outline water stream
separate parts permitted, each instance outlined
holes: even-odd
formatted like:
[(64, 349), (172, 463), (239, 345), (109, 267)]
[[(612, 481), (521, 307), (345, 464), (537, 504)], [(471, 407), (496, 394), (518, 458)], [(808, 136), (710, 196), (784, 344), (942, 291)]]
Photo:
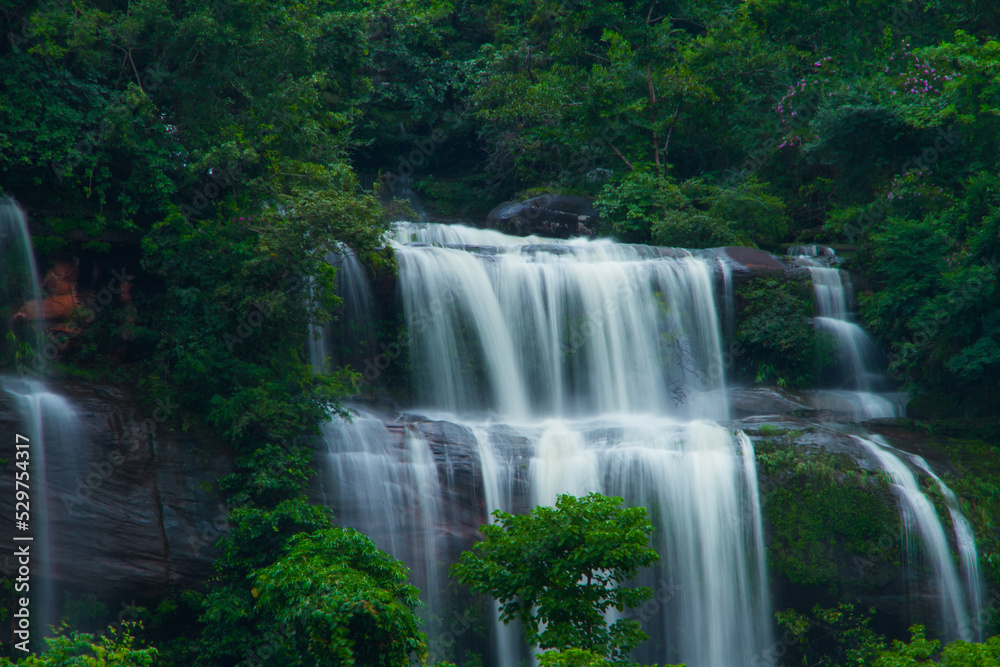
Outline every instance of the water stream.
[(913, 472), (884, 439), (876, 435), (865, 437), (855, 436), (855, 440), (872, 454), (891, 478), (900, 499), (904, 532), (904, 543), (909, 567), (919, 566), (925, 557), (929, 563), (933, 578), (933, 591), (938, 600), (943, 634), (947, 641), (958, 639), (973, 641), (973, 619), (978, 617), (978, 601), (971, 608), (967, 603), (965, 594), (946, 534), (933, 504), (921, 490)]
[(823, 381), (822, 387), (813, 393), (816, 407), (833, 411), (841, 418), (852, 421), (902, 416), (906, 398), (893, 390), (885, 374), (886, 362), (872, 337), (852, 319), (850, 283), (845, 274), (833, 263), (837, 258), (832, 249), (814, 246), (794, 246), (788, 250), (795, 262), (807, 268), (812, 278), (816, 310), (815, 324), (818, 330), (829, 335), (835, 343), (835, 363)]

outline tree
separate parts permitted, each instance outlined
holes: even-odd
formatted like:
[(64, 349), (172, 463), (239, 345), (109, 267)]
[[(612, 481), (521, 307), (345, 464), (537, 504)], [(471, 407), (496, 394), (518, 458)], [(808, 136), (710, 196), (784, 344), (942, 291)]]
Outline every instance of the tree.
[(271, 565), (256, 572), (254, 592), (260, 608), (273, 616), (276, 626), (283, 629), (273, 643), (272, 656), (281, 657), (280, 664), (329, 666), (354, 665), (410, 667), (414, 658), (426, 661), (425, 639), (414, 611), (419, 602), (416, 588), (407, 583), (407, 569), (403, 564), (377, 549), (370, 539), (352, 529), (333, 528), (309, 534), (300, 534), (292, 539), (287, 554)]
[(659, 558), (648, 543), (652, 525), (644, 508), (622, 508), (623, 499), (592, 493), (582, 499), (562, 494), (554, 507), (539, 507), (522, 516), (496, 511), (494, 524), (483, 527), (484, 539), (452, 566), (452, 573), (475, 592), (490, 595), (500, 602), (500, 619), (506, 623), (516, 619), (524, 624), (529, 644), (545, 649), (582, 649), (606, 657), (616, 664), (626, 664), (628, 653), (647, 637), (637, 621), (621, 619), (608, 626), (604, 614), (613, 607), (619, 611), (637, 606), (653, 595), (648, 587), (629, 588), (622, 585), (635, 576), (639, 568), (649, 566)]

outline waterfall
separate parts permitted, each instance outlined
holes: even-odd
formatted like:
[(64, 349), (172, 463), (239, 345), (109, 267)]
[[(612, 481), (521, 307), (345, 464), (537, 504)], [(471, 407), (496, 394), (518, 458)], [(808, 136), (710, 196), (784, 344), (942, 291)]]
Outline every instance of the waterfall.
[[(0, 321), (4, 335), (0, 343), (5, 348), (5, 354), (19, 366), (25, 367), (24, 354), (32, 354), (32, 367), (41, 362), (39, 352), (44, 336), (44, 319), (29, 311), (33, 309), (40, 310), (43, 304), (39, 275), (28, 229), (26, 216), (14, 200), (8, 197), (0, 197)], [(21, 345), (19, 349), (6, 348), (13, 343)]]
[[(524, 511), (532, 505), (552, 505), (560, 493), (583, 495), (592, 491), (624, 497), (626, 504), (646, 506), (654, 523), (653, 545), (662, 559), (638, 581), (654, 590), (654, 598), (632, 614), (651, 638), (637, 651), (640, 662), (685, 662), (690, 666), (748, 664), (767, 644), (770, 624), (763, 535), (752, 443), (740, 431), (735, 441), (729, 430), (708, 421), (636, 416), (626, 419), (614, 415), (592, 419), (566, 420), (552, 418), (518, 426), (483, 423), (474, 424), (487, 510)], [(514, 643), (518, 635), (502, 625), (494, 625), (498, 665), (511, 666), (527, 654)]]
[(815, 399), (818, 407), (832, 410), (854, 420), (902, 416), (904, 404), (901, 395), (890, 393), (887, 379), (884, 375), (885, 361), (873, 339), (864, 329), (852, 321), (850, 310), (850, 284), (844, 280), (845, 273), (828, 263), (837, 259), (831, 248), (823, 248), (824, 261), (819, 260), (819, 247), (814, 246), (794, 246), (788, 250), (797, 263), (807, 268), (812, 278), (816, 309), (815, 322), (817, 329), (830, 335), (836, 344), (836, 365), (831, 377), (826, 380), (829, 388), (816, 392)]
[(729, 261), (720, 257), (718, 260), (722, 278), (722, 316), (723, 330), (727, 338), (731, 341), (735, 334), (736, 301), (735, 296), (735, 288), (732, 273), (732, 268)]
[[(320, 476), (340, 522), (370, 533), (380, 547), (408, 563), (427, 604), (428, 634), (434, 656), (457, 659), (448, 649), (474, 639), (452, 631), (462, 603), (441, 592), (448, 564), (474, 541), (472, 521), (489, 521), (492, 510), (523, 513), (540, 504), (552, 505), (560, 493), (619, 495), (630, 505), (646, 507), (654, 524), (653, 545), (662, 559), (638, 578), (655, 592), (654, 599), (631, 613), (650, 636), (633, 657), (645, 663), (685, 663), (690, 667), (724, 667), (749, 663), (770, 645), (771, 620), (762, 519), (753, 446), (747, 435), (717, 425), (728, 418), (716, 293), (725, 301), (732, 292), (732, 270), (714, 255), (597, 240), (506, 236), (496, 231), (422, 222), (396, 224), (393, 244), (399, 267), (398, 288), (405, 326), (398, 362), (410, 372), (412, 402), (401, 413), (377, 416), (363, 411), (351, 422), (337, 422), (326, 428), (327, 460)], [(975, 545), (960, 512), (952, 518), (965, 568), (964, 585), (940, 521), (907, 465), (875, 437), (857, 438), (893, 479), (902, 508), (911, 563), (925, 553), (946, 637), (970, 637), (968, 619), (978, 603)], [(879, 353), (863, 330), (851, 321), (851, 293), (844, 274), (815, 258), (836, 259), (832, 253), (803, 247), (816, 295), (817, 325), (838, 341), (840, 364), (829, 388), (816, 399), (856, 419), (899, 414), (898, 396), (886, 394)], [(503, 625), (495, 606), (491, 609), (485, 662), (492, 667), (513, 667), (534, 660), (517, 625)], [(468, 468), (456, 474), (455, 461)]]
[(855, 440), (871, 453), (889, 475), (900, 499), (904, 531), (904, 542), (910, 568), (924, 556), (929, 560), (933, 576), (934, 594), (938, 597), (943, 638), (946, 642), (958, 639), (973, 641), (973, 619), (978, 622), (979, 602), (974, 600), (972, 607), (967, 606), (965, 596), (944, 530), (933, 504), (921, 490), (913, 473), (880, 436), (871, 435), (867, 437), (854, 436)]
[[(684, 251), (668, 253), (662, 249), (579, 239), (566, 243), (525, 244), (519, 239), (503, 246), (396, 246), (415, 393), (426, 408), (459, 414), (494, 413), (516, 420), (587, 414), (642, 413), (723, 419), (728, 416), (721, 362), (719, 328), (713, 295), (712, 266)], [(497, 233), (448, 229), (423, 234), (452, 234), (473, 241), (496, 240)]]
[(371, 356), (374, 349), (375, 325), (376, 318), (373, 293), (366, 270), (354, 252), (343, 244), (338, 250), (327, 254), (326, 261), (336, 268), (335, 283), (335, 295), (341, 299), (341, 304), (334, 315), (336, 319), (323, 328), (313, 327), (308, 349), (311, 365), (317, 369), (326, 369), (328, 359), (336, 368), (349, 363), (358, 368), (363, 368), (363, 363), (357, 362)]
[[(441, 425), (470, 448), (454, 455), (471, 458), (478, 472), (475, 492), (484, 515), (495, 509), (518, 513), (540, 504), (552, 505), (559, 493), (585, 494), (592, 491), (622, 496), (628, 504), (646, 506), (655, 527), (653, 540), (662, 560), (639, 578), (655, 592), (654, 600), (633, 613), (651, 638), (637, 653), (647, 662), (685, 662), (691, 667), (722, 667), (747, 663), (769, 644), (771, 621), (765, 572), (763, 533), (752, 446), (743, 433), (735, 434), (711, 421), (728, 419), (715, 297), (718, 268), (715, 256), (699, 257), (688, 251), (594, 241), (511, 237), (498, 232), (451, 225), (401, 223), (394, 230), (414, 403), (406, 413), (380, 421), (366, 415), (327, 427), (327, 462), (321, 475), (334, 489), (327, 501), (342, 523), (368, 531), (381, 547), (410, 564), (418, 587), (431, 580), (436, 560), (458, 556), (442, 546), (454, 530), (449, 521), (455, 489), (441, 457), (456, 444), (412, 447), (428, 438), (429, 423)], [(488, 664), (512, 667), (532, 658), (519, 627), (500, 624), (494, 607)], [(424, 601), (440, 615), (442, 600)], [(427, 629), (433, 649), (437, 640), (434, 627)]]
[[(964, 576), (964, 587), (960, 580), (945, 531), (933, 504), (921, 490), (912, 471), (880, 436), (866, 434), (854, 439), (870, 452), (893, 481), (901, 506), (905, 550), (911, 570), (925, 555), (931, 568), (933, 594), (937, 596), (943, 636), (946, 640), (978, 638), (978, 621), (982, 598), (977, 549), (971, 527), (961, 512), (954, 494), (919, 456), (909, 456), (910, 460), (933, 479), (945, 498), (954, 528)], [(903, 401), (900, 396), (886, 393), (887, 383), (880, 370), (885, 363), (871, 337), (851, 319), (850, 287), (843, 272), (828, 263), (837, 260), (833, 249), (814, 246), (797, 246), (789, 249), (796, 262), (808, 268), (813, 282), (817, 316), (815, 320), (817, 328), (830, 334), (836, 342), (838, 364), (834, 381), (838, 390), (816, 391), (817, 405), (844, 414), (855, 420), (882, 417), (902, 416)]]
[(495, 247), (521, 245), (552, 244), (566, 243), (562, 241), (535, 236), (515, 237), (494, 230), (474, 228), (458, 224), (450, 224), (398, 222), (393, 226), (393, 238), (397, 244), (433, 244), (442, 245)]
[[(516, 511), (514, 505), (516, 477), (515, 457), (509, 443), (509, 438), (498, 437), (484, 425), (473, 428), (483, 483), (483, 492), (489, 524), (494, 523), (493, 511), (497, 509), (511, 513)], [(519, 641), (523, 642), (522, 630), (516, 623), (507, 625), (500, 622), (499, 604), (494, 602), (490, 609), (497, 664), (502, 667), (518, 664), (521, 653)], [(501, 452), (495, 450), (502, 446)]]
[[(29, 595), (33, 643), (50, 634), (49, 626), (58, 625), (60, 604), (57, 598), (58, 563), (52, 561), (58, 538), (52, 528), (62, 504), (49, 492), (49, 488), (73, 488), (79, 481), (76, 477), (83, 468), (76, 455), (86, 436), (80, 419), (71, 402), (52, 391), (43, 379), (0, 375), (0, 389), (12, 398), (22, 429), (19, 433), (29, 439), (29, 529), (21, 535), (31, 537), (31, 579)], [(49, 357), (47, 350), (55, 345), (45, 345), (45, 303), (25, 214), (11, 198), (0, 198), (0, 311), (5, 329), (4, 343), (13, 342), (17, 349), (7, 351), (19, 372), (44, 370)], [(67, 481), (54, 478), (58, 474), (72, 476)]]
[(423, 592), (425, 606), (425, 627), (433, 624), (435, 615), (440, 613), (439, 597), (442, 581), (437, 530), (444, 523), (441, 508), (442, 496), (437, 470), (427, 443), (417, 431), (403, 427), (392, 433), (382, 421), (368, 414), (360, 414), (350, 422), (338, 419), (325, 425), (324, 434), (328, 449), (316, 455), (324, 471), (320, 476), (320, 491), (327, 506), (333, 508), (341, 525), (365, 532), (382, 549), (410, 565), (412, 582)]
[[(61, 505), (47, 490), (54, 487), (49, 477), (53, 462), (59, 462), (62, 468), (73, 474), (77, 473), (77, 466), (72, 465), (80, 444), (85, 436), (78, 417), (71, 403), (61, 396), (51, 392), (42, 381), (0, 375), (0, 388), (12, 397), (23, 429), (21, 433), (30, 440), (29, 490), (30, 498), (29, 532), (23, 534), (33, 537), (31, 551), (31, 592), (32, 636), (36, 641), (49, 634), (48, 627), (57, 623), (59, 604), (57, 599), (55, 582), (58, 568), (51, 558), (57, 537), (52, 531), (53, 514)], [(70, 483), (61, 486), (72, 488)]]
[(982, 605), (982, 578), (979, 567), (978, 551), (973, 531), (969, 522), (961, 512), (956, 495), (932, 469), (924, 458), (916, 455), (910, 455), (908, 459), (932, 478), (944, 497), (955, 532), (956, 542), (961, 560), (969, 609), (969, 618), (973, 619), (971, 633), (976, 641), (982, 641), (982, 628), (979, 622)]

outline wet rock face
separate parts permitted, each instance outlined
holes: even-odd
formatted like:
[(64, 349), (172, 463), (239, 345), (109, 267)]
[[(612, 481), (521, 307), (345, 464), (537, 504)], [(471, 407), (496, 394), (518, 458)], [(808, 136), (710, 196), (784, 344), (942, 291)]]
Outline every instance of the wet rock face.
[[(217, 476), (233, 471), (232, 454), (210, 441), (168, 428), (165, 419), (169, 404), (156, 409), (153, 416), (144, 414), (137, 403), (123, 390), (88, 383), (51, 381), (48, 389), (69, 399), (77, 412), (71, 433), (46, 438), (45, 486), (50, 539), (48, 547), (53, 577), (60, 587), (91, 591), (109, 597), (152, 599), (164, 596), (173, 588), (201, 588), (212, 572), (212, 563), (218, 553), (213, 544), (225, 534), (227, 510), (214, 489)], [(0, 391), (0, 442), (11, 443), (27, 428), (12, 396)], [(33, 453), (31, 493), (34, 527), (40, 529), (42, 502), (38, 455)], [(0, 495), (0, 533), (13, 534), (13, 492)], [(0, 571), (7, 573), (13, 566), (11, 543), (0, 544)], [(12, 478), (12, 455), (5, 466)], [(5, 451), (13, 451), (13, 445), (7, 443)]]
[(552, 238), (570, 238), (583, 236), (592, 237), (597, 234), (600, 220), (592, 198), (566, 195), (546, 194), (519, 202), (506, 202), (494, 208), (487, 216), (486, 226), (505, 233), (521, 236), (534, 235)]
[(728, 394), (731, 413), (736, 417), (747, 417), (755, 415), (786, 415), (809, 410), (809, 406), (799, 397), (792, 393), (776, 387), (762, 386), (749, 386), (747, 387), (733, 387), (729, 389)]
[[(430, 420), (418, 415), (406, 414), (400, 420), (387, 416), (384, 423), (388, 437), (387, 450), (396, 453), (399, 464), (407, 460), (405, 440), (411, 432), (425, 441), (433, 459), (441, 492), (440, 517), (434, 518), (435, 530), (439, 531), (441, 554), (448, 563), (456, 561), (461, 553), (480, 539), (479, 528), (487, 522), (489, 511), (485, 504), (481, 463), (474, 435), (465, 427), (451, 422)], [(331, 509), (337, 522), (354, 513), (351, 508), (339, 507), (338, 480), (332, 470), (337, 467), (327, 452), (319, 451), (314, 454), (314, 467), (317, 471), (310, 489), (310, 499)], [(358, 526), (382, 548), (391, 551), (400, 541), (414, 543), (420, 540), (418, 533), (420, 516), (398, 522), (407, 526)], [(397, 512), (417, 511), (412, 507), (398, 507)], [(400, 531), (395, 536), (390, 533)]]

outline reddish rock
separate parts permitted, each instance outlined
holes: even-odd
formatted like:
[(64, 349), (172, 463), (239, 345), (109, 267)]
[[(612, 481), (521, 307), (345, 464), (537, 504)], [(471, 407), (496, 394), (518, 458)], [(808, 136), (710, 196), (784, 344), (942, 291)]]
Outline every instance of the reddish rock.
[(779, 273), (785, 271), (786, 267), (770, 253), (759, 249), (747, 247), (725, 247), (716, 250), (717, 253), (726, 255), (732, 261), (745, 267), (750, 273), (767, 272)]

